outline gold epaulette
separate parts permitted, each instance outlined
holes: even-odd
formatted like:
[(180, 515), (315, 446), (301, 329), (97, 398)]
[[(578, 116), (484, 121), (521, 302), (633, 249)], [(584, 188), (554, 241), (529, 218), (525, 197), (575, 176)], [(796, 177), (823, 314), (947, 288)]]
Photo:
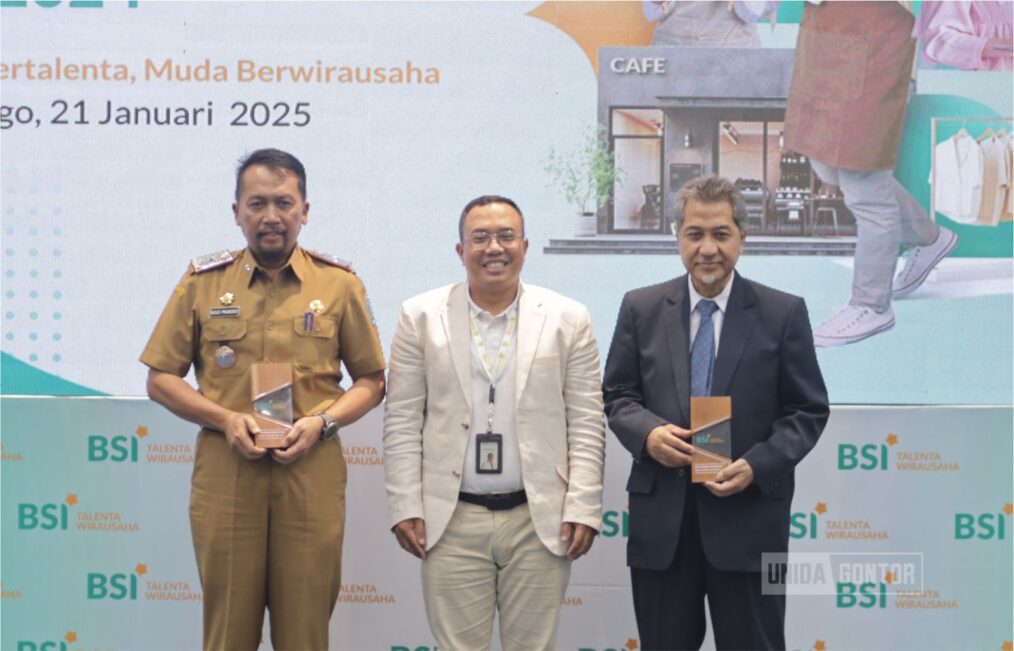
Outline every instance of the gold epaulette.
[(310, 256), (327, 264), (341, 268), (351, 273), (355, 273), (355, 272), (350, 262), (327, 253), (310, 249), (304, 249)]
[(224, 250), (218, 252), (204, 255), (191, 259), (192, 274), (199, 274), (214, 269), (225, 266), (233, 262), (237, 257), (234, 253), (228, 250)]

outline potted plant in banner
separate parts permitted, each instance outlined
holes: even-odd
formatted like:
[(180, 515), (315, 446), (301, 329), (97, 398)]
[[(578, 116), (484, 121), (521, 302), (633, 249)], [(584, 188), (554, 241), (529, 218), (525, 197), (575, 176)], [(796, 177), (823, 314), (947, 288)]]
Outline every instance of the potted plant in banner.
[(591, 237), (597, 233), (596, 210), (613, 200), (615, 184), (623, 179), (623, 171), (616, 165), (614, 155), (608, 146), (608, 135), (606, 129), (599, 125), (589, 126), (579, 147), (569, 152), (561, 152), (551, 149), (545, 165), (545, 171), (568, 203), (576, 208), (575, 237)]

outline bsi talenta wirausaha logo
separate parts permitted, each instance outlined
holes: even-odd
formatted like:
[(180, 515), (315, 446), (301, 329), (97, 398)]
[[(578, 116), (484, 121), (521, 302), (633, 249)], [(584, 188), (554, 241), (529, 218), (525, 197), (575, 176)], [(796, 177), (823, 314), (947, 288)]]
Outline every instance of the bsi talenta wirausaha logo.
[[(889, 532), (883, 528), (875, 527), (869, 520), (856, 518), (840, 519), (833, 519), (824, 516), (830, 512), (827, 502), (819, 501), (811, 512), (793, 512), (790, 517), (790, 539), (816, 539), (820, 537), (827, 540), (841, 540), (864, 541), (889, 540)], [(819, 535), (822, 530), (824, 535)]]
[(762, 594), (833, 596), (836, 609), (863, 611), (892, 608), (915, 610), (938, 609), (958, 609), (958, 600), (948, 598), (938, 590), (924, 587), (924, 555), (920, 552), (795, 552), (762, 555)]
[(139, 425), (132, 435), (105, 435), (95, 434), (87, 436), (87, 460), (91, 463), (137, 463), (141, 461), (152, 464), (193, 464), (193, 445), (186, 443), (167, 443), (148, 440), (150, 433), (147, 426)]
[(128, 520), (120, 511), (85, 510), (77, 508), (80, 499), (77, 493), (68, 493), (63, 502), (49, 502), (45, 503), (25, 502), (18, 503), (17, 516), (17, 529), (23, 531), (36, 531), (56, 532), (71, 529), (82, 532), (111, 533), (131, 533), (141, 531), (138, 522)]
[(49, 640), (18, 640), (16, 646), (17, 651), (74, 651), (80, 647), (71, 646), (79, 643), (79, 639), (76, 631), (67, 631), (62, 638)]
[(151, 576), (148, 563), (137, 563), (131, 572), (88, 572), (86, 578), (86, 596), (88, 600), (134, 601), (138, 600), (180, 602), (202, 601), (204, 596), (201, 592), (191, 589), (189, 581), (165, 580), (161, 577)]
[(842, 471), (884, 471), (893, 470), (903, 472), (960, 472), (960, 463), (949, 460), (939, 451), (925, 449), (915, 450), (902, 445), (899, 435), (889, 432), (882, 443), (870, 443), (866, 444), (840, 443), (837, 449), (837, 470)]

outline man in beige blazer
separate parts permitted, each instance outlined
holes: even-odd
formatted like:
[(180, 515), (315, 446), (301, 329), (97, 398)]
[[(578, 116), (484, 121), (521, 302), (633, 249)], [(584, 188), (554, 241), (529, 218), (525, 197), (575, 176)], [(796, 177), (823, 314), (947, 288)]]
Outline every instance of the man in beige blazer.
[(605, 441), (597, 343), (586, 307), (554, 292), (519, 282), (528, 245), (521, 210), (507, 197), (481, 196), (467, 204), (460, 217), (457, 252), (467, 271), (467, 282), (440, 288), (409, 299), (402, 306), (391, 350), (384, 432), (385, 469), (391, 527), (403, 549), (422, 559), (423, 592), (428, 619), (439, 647), (459, 651), (490, 648), (494, 613), (499, 610), (501, 643), (504, 651), (553, 649), (571, 561), (587, 553), (601, 524), (601, 498)]

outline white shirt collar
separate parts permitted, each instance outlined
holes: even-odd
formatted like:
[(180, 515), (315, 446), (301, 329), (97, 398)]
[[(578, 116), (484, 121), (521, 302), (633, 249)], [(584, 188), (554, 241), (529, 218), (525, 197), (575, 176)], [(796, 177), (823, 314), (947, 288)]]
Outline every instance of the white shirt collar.
[(506, 318), (513, 310), (517, 308), (523, 289), (523, 283), (519, 283), (518, 290), (513, 301), (504, 311), (497, 315), (493, 315), (476, 304), (472, 299), (470, 289), (466, 286), (466, 293), (472, 317), (477, 319), (492, 320), (500, 318)]
[[(735, 271), (733, 270), (730, 274), (729, 280), (719, 295), (711, 299), (716, 303), (722, 314), (725, 313), (732, 286), (735, 280)], [(695, 289), (691, 277), (688, 273), (687, 278), (689, 291), (690, 303), (690, 313), (693, 314), (698, 302), (705, 298)]]

